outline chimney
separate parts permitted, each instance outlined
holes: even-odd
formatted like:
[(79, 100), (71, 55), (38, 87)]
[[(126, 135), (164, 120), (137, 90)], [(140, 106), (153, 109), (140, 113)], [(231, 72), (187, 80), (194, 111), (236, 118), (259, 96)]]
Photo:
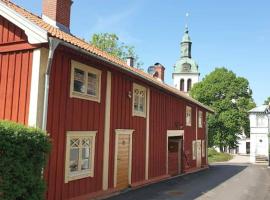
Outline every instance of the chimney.
[(42, 16), (43, 20), (55, 27), (56, 27), (66, 32), (69, 32), (70, 30), (70, 22), (71, 6), (73, 2), (72, 0), (43, 0), (43, 9)]
[(155, 69), (156, 74), (156, 78), (157, 78), (163, 82), (164, 82), (164, 77), (165, 67), (159, 63), (155, 63), (154, 67)]
[(134, 58), (132, 57), (127, 57), (126, 60), (127, 65), (131, 67), (134, 67)]

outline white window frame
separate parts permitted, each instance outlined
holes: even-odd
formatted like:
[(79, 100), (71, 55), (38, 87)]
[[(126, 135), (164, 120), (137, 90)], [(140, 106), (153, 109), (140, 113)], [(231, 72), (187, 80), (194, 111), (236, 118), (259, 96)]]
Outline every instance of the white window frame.
[[(146, 114), (147, 106), (146, 101), (147, 103), (147, 91), (146, 87), (144, 87), (135, 83), (133, 83), (133, 93), (132, 97), (133, 95), (132, 108), (132, 116), (135, 116), (142, 117), (146, 118)], [(144, 92), (145, 93), (144, 104), (144, 108), (142, 113), (142, 111), (138, 111), (134, 109), (135, 97), (135, 89), (137, 89)]]
[[(67, 183), (70, 181), (76, 180), (88, 177), (94, 177), (95, 149), (95, 139), (97, 131), (68, 131), (66, 134), (66, 151), (65, 170), (65, 183)], [(90, 145), (91, 151), (91, 158), (90, 169), (85, 170), (77, 172), (75, 172), (72, 174), (71, 175), (69, 171), (70, 159), (70, 140), (73, 138), (81, 138), (79, 139), (85, 138), (89, 138), (91, 141), (91, 147)], [(79, 150), (79, 166), (81, 166), (81, 150)]]
[(205, 140), (202, 140), (202, 157), (205, 157), (205, 148), (206, 144), (205, 146)]
[[(186, 126), (192, 126), (192, 107), (188, 106), (186, 106)], [(189, 119), (191, 120), (188, 120)]]
[(198, 118), (198, 127), (201, 128), (203, 127), (203, 112), (201, 111), (199, 111)]
[(265, 116), (262, 114), (257, 114), (256, 117), (256, 126), (259, 127), (267, 127), (266, 123), (265, 122)]
[[(94, 101), (96, 102), (100, 102), (101, 90), (101, 77), (102, 71), (84, 64), (73, 60), (71, 62), (71, 72), (70, 91), (70, 97), (73, 98), (77, 98)], [(85, 75), (85, 78), (84, 83), (86, 87), (85, 92), (83, 93), (79, 93), (81, 92), (74, 91), (74, 72), (75, 68), (80, 70), (84, 71)], [(97, 87), (97, 93), (98, 94), (94, 95), (87, 94), (88, 74), (89, 73), (94, 74), (96, 75), (98, 79), (96, 87)]]
[(195, 160), (196, 160), (197, 154), (197, 142), (198, 141), (194, 140), (192, 142), (192, 159)]

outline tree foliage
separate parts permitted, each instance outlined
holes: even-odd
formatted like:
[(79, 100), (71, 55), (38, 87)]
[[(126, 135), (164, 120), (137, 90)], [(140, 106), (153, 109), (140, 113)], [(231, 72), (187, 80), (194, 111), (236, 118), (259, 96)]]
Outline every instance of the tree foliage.
[(249, 84), (248, 80), (242, 77), (238, 77), (232, 72), (223, 67), (224, 68), (216, 68), (213, 72), (208, 75), (200, 82), (194, 85), (191, 91), (191, 96), (203, 103), (209, 106), (215, 110), (215, 114), (208, 116), (209, 138), (209, 146), (219, 146), (221, 150), (226, 146), (233, 147), (237, 146), (237, 140), (243, 129), (248, 137), (249, 135), (249, 125), (248, 110), (249, 110), (256, 106), (252, 98), (252, 92), (249, 88)]
[(91, 39), (90, 43), (102, 50), (107, 52), (112, 55), (122, 59), (126, 59), (128, 57), (133, 57), (135, 61), (135, 65), (137, 68), (141, 68), (143, 64), (143, 63), (139, 61), (139, 57), (138, 56), (135, 52), (135, 50), (134, 46), (132, 46), (128, 45), (123, 42), (120, 41), (118, 36), (116, 34), (112, 33), (95, 33), (97, 34), (93, 34)]
[(264, 105), (269, 105), (270, 101), (270, 96), (264, 101)]

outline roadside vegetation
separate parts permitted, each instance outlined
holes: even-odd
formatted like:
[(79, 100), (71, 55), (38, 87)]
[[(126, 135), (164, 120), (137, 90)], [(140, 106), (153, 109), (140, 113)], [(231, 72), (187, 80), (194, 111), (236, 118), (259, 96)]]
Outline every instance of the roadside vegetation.
[(50, 152), (51, 144), (49, 137), (42, 130), (26, 127), (22, 125), (6, 121), (0, 121), (0, 200), (44, 200), (45, 184), (43, 177), (43, 169), (46, 163), (49, 152)]
[(222, 162), (227, 161), (232, 159), (234, 157), (230, 154), (221, 152), (217, 152), (216, 150), (212, 148), (208, 148), (208, 162), (211, 163), (218, 162)]
[(205, 77), (201, 82), (195, 84), (190, 91), (191, 96), (199, 101), (212, 108), (215, 112), (214, 114), (208, 115), (207, 120), (209, 132), (209, 138), (208, 143), (209, 147), (218, 146), (222, 153), (226, 147), (235, 148), (238, 144), (238, 140), (240, 135), (243, 131), (248, 138), (250, 133), (249, 116), (248, 111), (256, 106), (252, 97), (252, 92), (248, 80), (245, 78), (237, 76), (234, 72), (222, 67), (216, 69)]

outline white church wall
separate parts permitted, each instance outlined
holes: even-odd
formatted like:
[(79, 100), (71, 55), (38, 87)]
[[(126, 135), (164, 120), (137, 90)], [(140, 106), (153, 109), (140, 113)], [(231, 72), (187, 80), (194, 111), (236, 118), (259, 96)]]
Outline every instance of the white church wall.
[(180, 80), (183, 79), (184, 79), (184, 91), (187, 92), (187, 85), (188, 79), (191, 79), (192, 83), (192, 87), (195, 83), (198, 83), (199, 81), (199, 74), (174, 74), (173, 77), (174, 83), (174, 87), (178, 89), (179, 91), (180, 89)]

